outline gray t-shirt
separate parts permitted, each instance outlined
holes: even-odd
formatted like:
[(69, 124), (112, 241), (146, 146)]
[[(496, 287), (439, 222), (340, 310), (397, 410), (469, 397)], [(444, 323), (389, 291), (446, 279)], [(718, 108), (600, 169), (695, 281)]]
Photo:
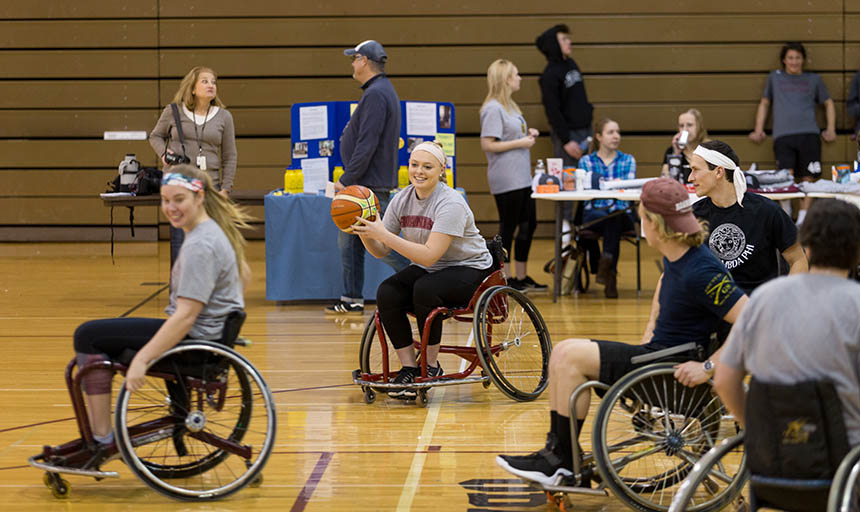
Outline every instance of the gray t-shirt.
[(450, 245), (437, 262), (428, 268), (414, 263), (431, 272), (454, 266), (464, 266), (480, 269), (488, 269), (492, 264), (492, 258), (485, 241), (476, 227), (473, 214), (463, 197), (444, 183), (440, 183), (427, 199), (419, 199), (412, 185), (400, 191), (392, 198), (382, 220), (387, 230), (415, 243), (425, 244), (432, 232), (437, 232), (453, 236)]
[(164, 309), (169, 316), (176, 311), (177, 298), (181, 297), (202, 302), (204, 306), (186, 337), (190, 338), (216, 340), (221, 338), (224, 320), (230, 311), (244, 308), (243, 292), (234, 250), (226, 236), (216, 222), (210, 219), (199, 224), (186, 236), (171, 274), (171, 288), (168, 306)]
[[(521, 148), (500, 152), (485, 152), (488, 163), (488, 180), (491, 194), (497, 195), (503, 193), (530, 187), (532, 179), (531, 174), (530, 152), (528, 148)], [(508, 112), (497, 100), (491, 100), (480, 110), (481, 137), (492, 137), (504, 142), (518, 139), (527, 135), (528, 128), (523, 116), (514, 112)]]
[(773, 139), (783, 136), (797, 134), (818, 134), (820, 130), (816, 118), (815, 105), (824, 103), (830, 96), (820, 76), (815, 73), (805, 72), (799, 75), (791, 75), (782, 70), (776, 70), (769, 74), (762, 96), (770, 100), (773, 106)]
[(860, 284), (846, 278), (817, 274), (799, 274), (772, 280), (756, 289), (733, 327), (720, 358), (721, 363), (751, 374), (764, 383), (788, 384), (808, 380), (828, 379), (833, 382), (840, 398), (850, 445), (860, 444), (860, 328), (857, 315), (860, 308)]

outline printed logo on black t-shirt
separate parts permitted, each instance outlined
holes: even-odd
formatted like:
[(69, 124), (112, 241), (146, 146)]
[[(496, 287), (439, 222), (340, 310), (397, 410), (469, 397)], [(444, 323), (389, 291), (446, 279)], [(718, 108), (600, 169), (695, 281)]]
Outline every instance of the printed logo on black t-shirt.
[(725, 301), (729, 298), (737, 287), (732, 279), (727, 274), (719, 273), (712, 278), (706, 287), (705, 292), (706, 296), (713, 301), (713, 304), (717, 306), (722, 306)]
[(748, 260), (753, 254), (755, 247), (753, 244), (747, 244), (744, 232), (736, 225), (732, 223), (724, 223), (716, 228), (710, 235), (708, 242), (710, 248), (723, 262), (727, 269), (731, 270), (739, 266)]

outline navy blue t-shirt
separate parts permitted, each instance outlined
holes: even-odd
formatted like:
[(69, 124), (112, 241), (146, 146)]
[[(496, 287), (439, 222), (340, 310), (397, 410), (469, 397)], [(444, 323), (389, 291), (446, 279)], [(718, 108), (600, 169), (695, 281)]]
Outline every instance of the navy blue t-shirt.
[(662, 348), (693, 342), (704, 345), (709, 342), (711, 334), (716, 331), (722, 319), (740, 298), (744, 293), (735, 283), (723, 264), (716, 258), (705, 245), (689, 249), (678, 261), (671, 262), (664, 257), (664, 272), (658, 301), (660, 308), (650, 345)]

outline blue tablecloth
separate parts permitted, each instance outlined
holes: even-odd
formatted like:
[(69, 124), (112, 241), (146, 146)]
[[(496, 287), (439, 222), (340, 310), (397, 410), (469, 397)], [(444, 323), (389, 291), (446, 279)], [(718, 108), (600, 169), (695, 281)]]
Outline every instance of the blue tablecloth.
[[(302, 194), (276, 196), (271, 193), (265, 196), (266, 299), (276, 301), (338, 299), (342, 293), (342, 267), (337, 242), (337, 229), (330, 216), (331, 198)], [(375, 300), (378, 284), (394, 273), (390, 267), (366, 252), (365, 257), (365, 280), (363, 295), (366, 300)]]

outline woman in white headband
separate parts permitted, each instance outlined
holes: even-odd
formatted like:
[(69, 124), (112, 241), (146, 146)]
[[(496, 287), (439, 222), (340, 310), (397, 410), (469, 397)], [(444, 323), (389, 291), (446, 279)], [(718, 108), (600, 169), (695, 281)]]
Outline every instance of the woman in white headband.
[[(166, 319), (128, 317), (88, 321), (78, 327), (74, 335), (74, 345), (79, 368), (86, 364), (117, 358), (127, 349), (135, 350), (136, 354), (127, 371), (125, 383), (128, 390), (135, 391), (143, 387), (148, 363), (187, 337), (198, 339), (217, 340), (221, 338), (224, 322), (231, 311), (244, 309), (243, 290), (250, 281), (250, 270), (244, 258), (245, 241), (238, 229), (248, 227), (249, 217), (225, 196), (217, 191), (208, 173), (190, 165), (176, 165), (163, 177), (161, 191), (162, 211), (172, 226), (183, 231), (186, 238), (171, 272), (171, 287)], [(82, 469), (97, 468), (104, 458), (116, 453), (111, 426), (110, 404), (112, 372), (108, 370), (92, 370), (82, 378), (94, 438), (100, 446), (94, 448), (94, 456)]]
[[(372, 221), (356, 218), (362, 223), (353, 228), (369, 252), (377, 258), (385, 257), (392, 249), (412, 261), (412, 265), (388, 278), (379, 286), (376, 297), (380, 319), (403, 365), (393, 382), (408, 385), (421, 375), (413, 345), (412, 329), (407, 313), (414, 312), (420, 332), (430, 312), (438, 306), (466, 305), (481, 282), (491, 273), (493, 259), (475, 223), (473, 214), (463, 197), (445, 184), (444, 173), (447, 160), (441, 145), (434, 142), (424, 142), (414, 147), (409, 160), (409, 177), (411, 184), (393, 197), (382, 219)], [(443, 372), (437, 361), (441, 339), (442, 319), (437, 317), (431, 328), (426, 361), (428, 377), (439, 377)], [(389, 395), (405, 399), (415, 399), (415, 389), (400, 388), (389, 391)]]
[(693, 153), (689, 181), (695, 188), (696, 195), (704, 198), (695, 203), (694, 212), (696, 216), (708, 222), (710, 233), (708, 243), (711, 249), (723, 262), (731, 272), (737, 284), (749, 295), (757, 286), (780, 274), (780, 259), (774, 253), (780, 253), (790, 266), (792, 273), (806, 270), (806, 259), (797, 241), (797, 229), (788, 216), (777, 203), (760, 195), (747, 192), (744, 173), (739, 168), (739, 157), (726, 143), (716, 140), (700, 143)]

